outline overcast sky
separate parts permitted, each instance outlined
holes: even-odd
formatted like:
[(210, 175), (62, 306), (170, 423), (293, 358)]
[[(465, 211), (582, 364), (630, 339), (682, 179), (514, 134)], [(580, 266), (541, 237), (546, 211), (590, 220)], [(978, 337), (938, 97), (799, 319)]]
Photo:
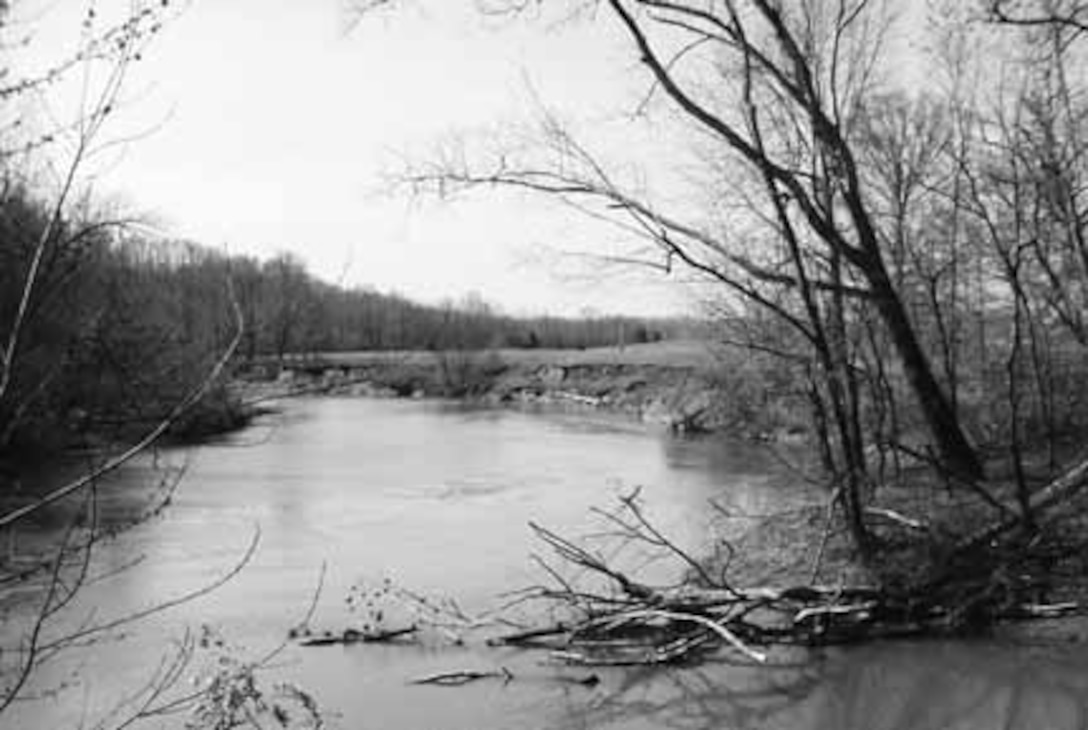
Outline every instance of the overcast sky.
[[(657, 276), (602, 274), (600, 265), (555, 255), (556, 250), (593, 252), (606, 234), (569, 211), (480, 192), (467, 201), (444, 204), (378, 195), (383, 173), (396, 168), (400, 154), (420, 156), (452, 131), (530, 118), (537, 99), (566, 117), (591, 120), (629, 109), (646, 83), (625, 40), (611, 23), (584, 23), (548, 30), (539, 23), (496, 28), (464, 9), (468, 2), (428, 3), (432, 7), (370, 17), (346, 33), (342, 0), (195, 0), (167, 26), (130, 76), (123, 112), (105, 134), (120, 137), (151, 127), (155, 131), (99, 162), (98, 191), (122, 196), (131, 207), (156, 215), (172, 234), (231, 251), (268, 256), (285, 249), (297, 253), (323, 278), (395, 291), (430, 302), (475, 291), (513, 313), (578, 313), (587, 308), (643, 314), (671, 314), (692, 310), (691, 294)], [(71, 42), (78, 1), (45, 3), (37, 42), (39, 50), (55, 52)]]

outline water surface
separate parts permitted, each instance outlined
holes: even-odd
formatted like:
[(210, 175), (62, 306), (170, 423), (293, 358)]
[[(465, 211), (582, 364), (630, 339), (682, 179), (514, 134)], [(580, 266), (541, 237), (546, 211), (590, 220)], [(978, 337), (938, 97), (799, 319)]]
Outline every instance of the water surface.
[[(751, 445), (717, 439), (679, 440), (612, 417), (477, 409), (432, 402), (323, 398), (290, 402), (284, 412), (222, 442), (189, 451), (186, 478), (166, 514), (102, 547), (96, 559), (99, 571), (142, 561), (87, 590), (84, 606), (100, 618), (123, 614), (206, 584), (232, 565), (259, 529), (259, 549), (243, 573), (219, 590), (144, 623), (124, 641), (105, 643), (47, 680), (76, 682), (57, 698), (21, 707), (11, 727), (76, 727), (81, 717), (93, 718), (148, 676), (171, 639), (205, 623), (214, 627), (243, 656), (258, 656), (277, 645), (310, 604), (322, 564), (327, 566), (313, 624), (337, 630), (361, 618), (344, 603), (354, 585), (379, 586), (386, 579), (429, 595), (454, 597), (469, 612), (486, 609), (504, 592), (543, 580), (530, 555), (543, 549), (526, 526), (530, 519), (574, 536), (602, 530), (590, 508), (613, 506), (616, 496), (641, 486), (649, 515), (681, 545), (703, 551), (714, 521), (711, 498), (736, 510), (762, 513), (806, 499), (773, 456)], [(602, 681), (590, 688), (566, 680), (586, 677), (588, 670), (554, 666), (541, 654), (428, 642), (422, 646), (363, 645), (286, 650), (267, 677), (295, 681), (314, 692), (336, 727), (517, 729), (522, 728), (992, 728), (1086, 727), (1088, 652), (1055, 644), (922, 642), (780, 656), (771, 667), (754, 668), (727, 655), (700, 667), (595, 671)], [(516, 679), (449, 688), (410, 685), (407, 680), (434, 672), (468, 669), (488, 670), (506, 666)], [(136, 500), (150, 476), (146, 465), (130, 468), (108, 487), (117, 505)], [(680, 570), (658, 563), (647, 568), (658, 581), (677, 578)]]

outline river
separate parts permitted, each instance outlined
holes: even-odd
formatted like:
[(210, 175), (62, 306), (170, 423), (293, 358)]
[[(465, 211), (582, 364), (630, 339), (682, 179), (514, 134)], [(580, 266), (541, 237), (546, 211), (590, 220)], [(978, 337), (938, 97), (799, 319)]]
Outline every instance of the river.
[[(526, 525), (531, 519), (572, 536), (602, 530), (592, 511), (639, 487), (653, 521), (691, 550), (704, 550), (714, 514), (708, 499), (751, 513), (767, 512), (804, 497), (773, 455), (752, 445), (715, 439), (676, 439), (609, 416), (480, 409), (439, 402), (316, 397), (292, 401), (282, 411), (223, 441), (163, 455), (188, 471), (165, 513), (98, 548), (94, 574), (107, 576), (84, 591), (76, 615), (108, 620), (205, 585), (230, 568), (259, 530), (258, 550), (242, 572), (222, 588), (127, 629), (125, 638), (103, 642), (38, 677), (41, 689), (64, 683), (66, 690), (0, 715), (0, 725), (14, 729), (89, 726), (127, 692), (147, 681), (174, 640), (207, 625), (226, 641), (233, 656), (255, 659), (279, 644), (308, 608), (325, 565), (312, 624), (336, 631), (362, 618), (346, 600), (354, 587), (380, 587), (385, 581), (429, 595), (453, 597), (468, 613), (494, 606), (502, 593), (544, 580), (531, 555), (542, 551)], [(261, 677), (296, 682), (317, 697), (331, 727), (407, 729), (634, 728), (1088, 728), (1088, 653), (1058, 632), (1041, 639), (900, 643), (776, 656), (769, 667), (753, 667), (728, 654), (696, 667), (593, 670), (600, 683), (578, 684), (590, 671), (554, 666), (544, 654), (453, 645), (433, 638), (418, 645), (288, 646)], [(149, 463), (129, 466), (104, 488), (107, 510), (137, 503), (154, 474)], [(439, 671), (509, 669), (512, 681), (484, 680), (457, 688), (412, 685), (409, 680)], [(648, 568), (656, 580), (674, 579), (679, 571), (657, 563)], [(383, 620), (396, 623), (395, 607)]]

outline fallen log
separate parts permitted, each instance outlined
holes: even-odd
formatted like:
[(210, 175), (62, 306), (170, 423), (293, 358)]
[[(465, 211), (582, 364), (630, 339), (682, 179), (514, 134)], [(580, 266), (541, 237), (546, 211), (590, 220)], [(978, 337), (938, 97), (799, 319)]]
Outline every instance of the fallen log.
[[(641, 542), (678, 559), (693, 581), (673, 586), (654, 586), (628, 575), (599, 552), (531, 522), (532, 531), (579, 580), (574, 580), (539, 556), (534, 556), (554, 583), (525, 590), (508, 607), (535, 600), (547, 607), (552, 623), (526, 627), (522, 621), (505, 620), (498, 611), (474, 620), (449, 601), (429, 601), (407, 590), (385, 592), (391, 597), (430, 607), (422, 624), (440, 629), (452, 621), (465, 631), (517, 627), (516, 631), (486, 638), (488, 646), (509, 646), (547, 651), (554, 660), (582, 666), (663, 664), (689, 661), (711, 650), (726, 649), (761, 664), (769, 659), (768, 647), (779, 645), (823, 646), (894, 637), (956, 635), (982, 630), (1000, 621), (1056, 617), (1084, 611), (1086, 606), (1075, 601), (1049, 602), (1024, 561), (1041, 558), (1032, 545), (1006, 551), (989, 551), (985, 565), (974, 559), (940, 563), (937, 577), (931, 572), (889, 581), (886, 586), (867, 584), (805, 584), (741, 587), (707, 571), (692, 569), (693, 558), (649, 524), (632, 497), (621, 498), (622, 515), (605, 515), (622, 539)], [(1039, 504), (1072, 494), (1088, 476), (1087, 461), (1041, 493)], [(428, 683), (453, 684), (496, 675), (455, 673), (428, 678)], [(908, 569), (921, 552), (912, 552), (898, 558)], [(899, 513), (890, 513), (892, 521), (911, 527)], [(925, 527), (912, 532), (932, 536)]]
[[(1068, 469), (1065, 473), (1031, 496), (1028, 509), (1036, 519), (1045, 511), (1075, 496), (1088, 482), (1088, 458)], [(1023, 515), (1017, 515), (1013, 517), (1008, 517), (986, 526), (958, 541), (953, 548), (953, 553), (964, 553), (986, 544), (1023, 523)]]
[(344, 630), (338, 634), (327, 632), (317, 636), (311, 636), (300, 639), (298, 643), (302, 646), (313, 646), (346, 645), (358, 643), (381, 643), (390, 642), (417, 632), (418, 627), (410, 626), (405, 628), (375, 631), (362, 631), (350, 628)]
[(496, 637), (489, 638), (486, 643), (490, 646), (546, 647), (550, 645), (546, 639), (566, 634), (570, 629), (561, 622), (556, 625), (542, 628), (536, 628)]
[(508, 683), (514, 679), (514, 675), (505, 667), (501, 667), (499, 671), (487, 671), (465, 670), (444, 672), (425, 676), (412, 680), (409, 684), (426, 685), (459, 686), (483, 679), (496, 678), (502, 679), (504, 683)]

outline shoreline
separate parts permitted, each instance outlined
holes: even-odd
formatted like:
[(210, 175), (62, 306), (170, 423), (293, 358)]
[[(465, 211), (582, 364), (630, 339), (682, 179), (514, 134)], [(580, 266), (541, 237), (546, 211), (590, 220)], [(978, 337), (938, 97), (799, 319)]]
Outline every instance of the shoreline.
[[(758, 412), (745, 400), (743, 373), (708, 352), (698, 353), (690, 342), (685, 353), (663, 353), (660, 347), (601, 348), (583, 351), (467, 351), (334, 354), (269, 363), (241, 374), (234, 385), (244, 404), (253, 406), (278, 398), (309, 394), (391, 398), (440, 398), (498, 406), (555, 406), (623, 414), (638, 422), (679, 434), (720, 433), (754, 440), (779, 441), (802, 439), (806, 433), (803, 413), (791, 414), (788, 407), (767, 409), (769, 400), (786, 401), (786, 397), (762, 391)], [(709, 351), (708, 342), (697, 344)]]

